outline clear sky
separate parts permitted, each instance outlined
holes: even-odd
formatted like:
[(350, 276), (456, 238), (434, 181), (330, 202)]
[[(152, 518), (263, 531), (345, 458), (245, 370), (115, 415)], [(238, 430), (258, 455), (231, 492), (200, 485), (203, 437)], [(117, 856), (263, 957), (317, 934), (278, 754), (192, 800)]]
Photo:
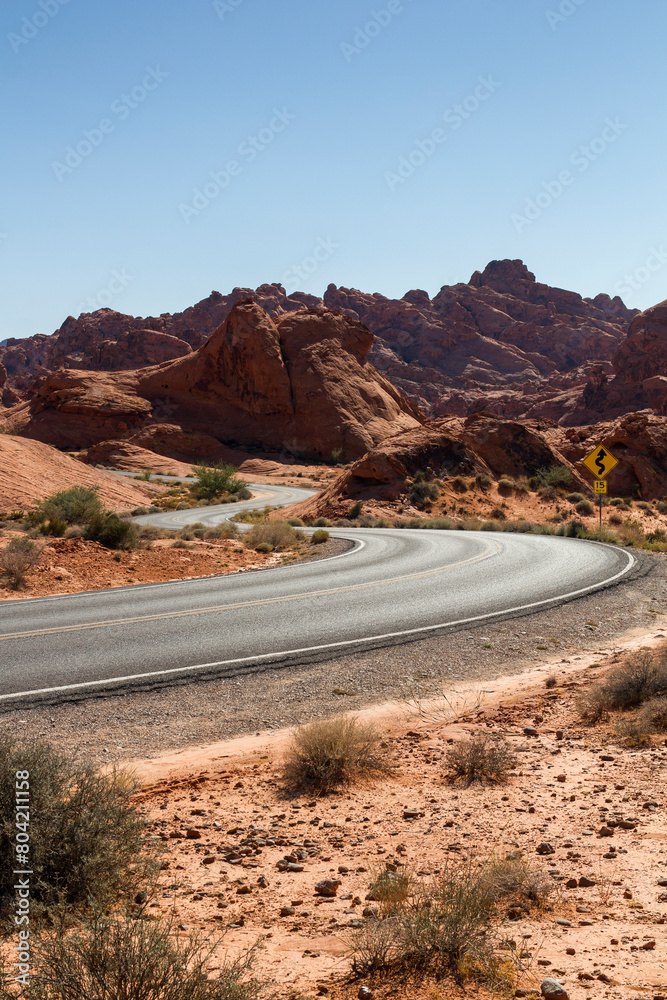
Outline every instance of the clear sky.
[(417, 286), (433, 294), (444, 284), (465, 281), (492, 258), (522, 258), (541, 281), (590, 295), (621, 290), (629, 305), (644, 308), (667, 297), (667, 130), (665, 126), (667, 4), (660, 0), (330, 0), (4, 0), (0, 14), (2, 93), (2, 184), (0, 190), (1, 338), (53, 332), (67, 316), (107, 305), (139, 316), (181, 310), (210, 293), (275, 281), (321, 295), (329, 282), (398, 297)]

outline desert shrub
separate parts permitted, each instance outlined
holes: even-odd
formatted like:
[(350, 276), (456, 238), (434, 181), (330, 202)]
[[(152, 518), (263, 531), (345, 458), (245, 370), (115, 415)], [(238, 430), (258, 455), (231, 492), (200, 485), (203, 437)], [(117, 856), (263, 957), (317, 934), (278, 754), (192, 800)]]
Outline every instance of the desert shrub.
[(662, 697), (654, 698), (645, 703), (642, 707), (638, 717), (638, 721), (646, 731), (650, 732), (663, 733), (667, 732), (667, 696), (663, 695)]
[(143, 541), (148, 542), (171, 537), (172, 532), (150, 525), (139, 526), (138, 533), (138, 537)]
[(389, 916), (396, 912), (410, 897), (414, 884), (414, 877), (409, 869), (404, 867), (396, 871), (385, 869), (377, 873), (371, 883), (366, 900), (381, 903), (380, 911), (383, 917)]
[(544, 500), (554, 500), (557, 496), (557, 488), (548, 483), (541, 483), (538, 487), (537, 492), (540, 498)]
[(37, 508), (34, 516), (46, 520), (58, 519), (69, 525), (73, 524), (86, 525), (95, 517), (102, 513), (102, 504), (98, 495), (98, 487), (75, 486), (66, 490), (60, 491), (52, 494), (42, 501)]
[(446, 764), (449, 780), (454, 781), (461, 779), (467, 787), (476, 782), (500, 783), (507, 780), (509, 773), (516, 765), (518, 759), (511, 745), (499, 734), (477, 733), (472, 736), (456, 743), (448, 749), (446, 756)]
[(480, 887), (491, 903), (495, 903), (508, 898), (518, 899), (542, 905), (553, 891), (555, 882), (543, 871), (536, 868), (527, 860), (520, 858), (507, 858), (502, 860), (493, 859), (484, 867), (480, 876)]
[(268, 554), (274, 551), (274, 547), (270, 542), (264, 541), (255, 546), (255, 551), (261, 554)]
[(664, 529), (655, 529), (646, 536), (646, 541), (654, 543), (664, 543), (667, 539), (667, 535)]
[(644, 720), (638, 717), (633, 718), (623, 718), (616, 721), (615, 727), (615, 735), (627, 748), (639, 748), (651, 745), (651, 729), (646, 725)]
[(416, 480), (407, 487), (406, 494), (411, 503), (417, 506), (425, 505), (436, 499), (439, 495), (439, 489), (434, 483), (430, 483), (424, 480)]
[(304, 527), (304, 521), (300, 518), (294, 517), (292, 518), (288, 518), (287, 521), (288, 524), (293, 527)]
[(584, 495), (578, 492), (573, 492), (568, 494), (567, 494), (565, 498), (568, 502), (573, 503), (578, 503), (586, 499), (585, 498)]
[(460, 476), (456, 476), (453, 480), (451, 485), (453, 490), (458, 493), (464, 493), (468, 491), (468, 484), (464, 478)]
[(143, 516), (149, 514), (149, 508), (145, 507), (138, 507), (131, 511), (133, 517)]
[(409, 899), (396, 907), (393, 915), (383, 920), (368, 922), (351, 940), (354, 970), (359, 974), (391, 969), (423, 974), (428, 973), (438, 978), (449, 973), (458, 980), (498, 978), (501, 963), (494, 955), (489, 929), (489, 922), (493, 907), (481, 882), (479, 872), (468, 866), (449, 868), (434, 881), (416, 883)]
[(656, 507), (659, 512), (665, 514), (667, 513), (667, 502), (663, 501), (656, 502)]
[(186, 540), (182, 537), (173, 542), (171, 546), (172, 549), (189, 549), (193, 546), (188, 545)]
[(357, 518), (361, 513), (363, 505), (361, 501), (356, 501), (351, 507), (348, 513), (349, 519), (353, 520)]
[(353, 527), (352, 523), (349, 519), (345, 518), (338, 518), (334, 523), (334, 527)]
[(359, 721), (355, 716), (347, 717), (343, 716), (314, 722), (300, 727), (294, 732), (283, 765), (283, 781), (288, 788), (295, 790), (309, 786), (322, 794), (353, 783), (389, 774), (392, 769), (382, 744), (382, 736), (372, 724)]
[(326, 528), (332, 526), (332, 522), (327, 518), (323, 517), (320, 517), (313, 521), (313, 526), (317, 528)]
[(640, 508), (646, 512), (653, 513), (652, 505), (646, 501), (638, 500), (640, 501), (636, 501), (636, 507)]
[(637, 708), (645, 702), (658, 696), (667, 695), (667, 656), (664, 650), (657, 651), (641, 650), (632, 654), (621, 664), (612, 669), (604, 679), (594, 685), (579, 699), (577, 707), (582, 718), (592, 721), (597, 721), (611, 711), (621, 711)]
[(311, 544), (322, 544), (328, 541), (330, 536), (328, 531), (322, 529), (318, 529), (312, 534), (311, 539)]
[(483, 522), (480, 530), (485, 531), (497, 531), (501, 530), (500, 525), (495, 521), (492, 520)]
[(257, 549), (259, 545), (266, 543), (272, 546), (272, 550), (280, 551), (294, 546), (298, 539), (297, 532), (285, 522), (279, 521), (269, 521), (262, 524), (257, 524), (244, 534), (243, 541), (247, 548)]
[(565, 465), (560, 465), (547, 468), (542, 468), (537, 471), (535, 475), (538, 480), (545, 485), (551, 486), (555, 488), (567, 488), (571, 481), (571, 474), (569, 468)]
[(36, 942), (29, 984), (21, 993), (21, 1000), (112, 1000), (256, 1000), (260, 993), (260, 984), (250, 976), (257, 946), (251, 947), (233, 961), (226, 957), (213, 978), (206, 972), (215, 944), (204, 941), (199, 935), (178, 937), (170, 921), (137, 919), (127, 914), (110, 916), (97, 915), (89, 924), (67, 931), (61, 922), (55, 933)]
[(635, 519), (630, 517), (626, 517), (623, 522), (618, 528), (618, 532), (622, 539), (624, 544), (630, 547), (635, 546), (641, 546), (645, 540), (645, 535), (641, 524)]
[(546, 678), (545, 684), (546, 688), (550, 690), (554, 689), (557, 685), (557, 676), (553, 674)]
[(25, 585), (28, 572), (35, 566), (40, 556), (40, 548), (32, 541), (26, 537), (12, 538), (2, 552), (0, 557), (2, 568), (7, 578), (10, 587), (15, 590), (21, 589)]
[(235, 522), (227, 521), (206, 530), (204, 538), (208, 540), (230, 540), (239, 538), (240, 530)]
[(487, 473), (481, 472), (475, 476), (475, 482), (479, 489), (483, 491), (487, 491), (492, 483), (492, 479)]
[(138, 544), (138, 532), (134, 525), (111, 512), (106, 512), (94, 516), (85, 528), (84, 537), (88, 540), (95, 541), (107, 548), (114, 549), (129, 549), (136, 548)]
[(232, 465), (220, 462), (211, 465), (203, 464), (197, 465), (194, 470), (195, 481), (190, 487), (196, 498), (210, 500), (223, 494), (231, 494), (238, 496), (245, 491), (247, 493), (247, 484), (236, 476), (237, 469)]
[(616, 512), (612, 512), (608, 517), (609, 523), (616, 525), (619, 525), (623, 523), (623, 519), (621, 515)]
[(21, 745), (5, 737), (0, 742), (0, 900), (3, 909), (13, 908), (16, 859), (15, 795), (16, 773), (29, 773), (30, 811), (30, 837), (31, 901), (36, 906), (105, 906), (123, 892), (133, 890), (147, 869), (146, 857), (142, 853), (146, 829), (130, 798), (134, 787), (129, 777), (122, 773), (100, 774), (90, 765), (77, 765), (45, 744), (36, 741)]
[(64, 537), (68, 527), (67, 523), (59, 518), (55, 517), (49, 520), (44, 522), (39, 526), (39, 530), (42, 535), (57, 537)]
[(502, 508), (498, 507), (494, 507), (490, 513), (490, 517), (496, 520), (502, 521), (506, 521), (506, 515)]
[(498, 482), (498, 492), (502, 495), (509, 495), (514, 491), (515, 483), (514, 479), (504, 475)]
[(583, 499), (577, 503), (575, 507), (575, 511), (581, 515), (590, 515), (594, 513), (594, 508), (592, 503), (587, 500)]

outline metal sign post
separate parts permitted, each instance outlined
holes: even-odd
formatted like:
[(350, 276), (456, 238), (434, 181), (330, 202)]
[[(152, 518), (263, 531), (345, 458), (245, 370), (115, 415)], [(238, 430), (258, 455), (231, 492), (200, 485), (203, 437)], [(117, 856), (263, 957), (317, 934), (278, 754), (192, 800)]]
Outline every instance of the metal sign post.
[(589, 471), (598, 477), (593, 483), (594, 494), (598, 496), (599, 500), (599, 530), (602, 531), (602, 497), (608, 493), (608, 487), (606, 481), (606, 477), (618, 463), (618, 461), (609, 450), (601, 446), (597, 447), (582, 460), (582, 464), (584, 464)]

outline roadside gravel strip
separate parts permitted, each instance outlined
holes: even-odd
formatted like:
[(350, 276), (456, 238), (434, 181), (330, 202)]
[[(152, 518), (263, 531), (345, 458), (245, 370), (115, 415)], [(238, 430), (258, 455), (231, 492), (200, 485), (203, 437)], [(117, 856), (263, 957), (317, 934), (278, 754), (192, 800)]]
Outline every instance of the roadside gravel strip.
[(384, 648), (372, 649), (314, 663), (304, 661), (225, 678), (203, 679), (181, 678), (152, 690), (118, 693), (100, 691), (88, 698), (51, 705), (6, 705), (0, 717), (0, 734), (24, 739), (41, 738), (83, 760), (97, 762), (156, 757), (163, 753), (287, 726), (375, 704), (409, 699), (417, 690), (426, 696), (448, 690), (455, 681), (469, 683), (471, 704), (480, 688), (493, 687), (493, 677), (521, 672), (539, 664), (557, 675), (561, 663), (574, 663), (585, 655), (602, 658), (628, 634), (660, 633), (667, 624), (667, 563), (663, 556), (642, 556), (643, 575), (569, 603), (520, 617)]

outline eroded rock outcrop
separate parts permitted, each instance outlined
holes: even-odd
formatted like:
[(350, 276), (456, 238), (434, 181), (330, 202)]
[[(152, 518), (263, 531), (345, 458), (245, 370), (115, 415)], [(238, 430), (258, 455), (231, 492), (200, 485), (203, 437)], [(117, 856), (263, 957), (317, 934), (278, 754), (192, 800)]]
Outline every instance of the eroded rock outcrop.
[(135, 445), (182, 460), (219, 457), (210, 453), (223, 445), (249, 445), (317, 458), (357, 458), (388, 436), (419, 426), (424, 417), (365, 360), (374, 338), (361, 323), (326, 309), (291, 311), (275, 321), (256, 302), (247, 300), (236, 303), (229, 315), (200, 349), (161, 364), (128, 372), (89, 372), (62, 370), (45, 377), (33, 399), (6, 412), (5, 423), (15, 431), (53, 444), (84, 448), (111, 439), (130, 438)]

